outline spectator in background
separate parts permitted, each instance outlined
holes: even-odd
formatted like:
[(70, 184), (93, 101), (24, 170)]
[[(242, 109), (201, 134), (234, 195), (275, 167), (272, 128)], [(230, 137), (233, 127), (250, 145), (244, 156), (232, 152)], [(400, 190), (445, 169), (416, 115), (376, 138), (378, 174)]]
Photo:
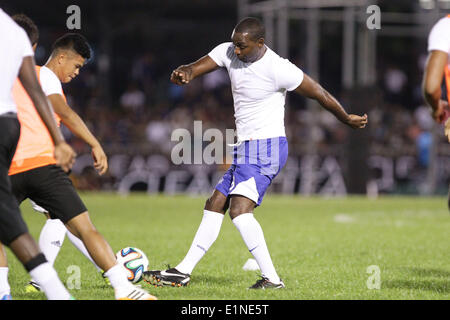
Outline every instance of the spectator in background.
[(386, 98), (391, 102), (398, 103), (402, 100), (403, 96), (403, 91), (407, 84), (407, 77), (405, 73), (401, 70), (395, 67), (388, 67), (385, 73), (384, 80), (384, 84), (386, 91)]
[(163, 119), (152, 119), (148, 124), (145, 130), (147, 141), (151, 144), (159, 147), (160, 151), (170, 155), (171, 145), (171, 135), (172, 129), (169, 122)]
[(120, 103), (121, 107), (134, 113), (138, 114), (142, 114), (144, 110), (144, 106), (146, 99), (145, 95), (138, 87), (136, 83), (132, 82), (128, 86), (127, 90), (124, 92), (120, 98)]
[(135, 60), (134, 64), (132, 66), (131, 76), (133, 80), (141, 84), (144, 92), (147, 98), (153, 98), (154, 94), (154, 80), (156, 79), (155, 68), (156, 70), (155, 64), (155, 60), (154, 56), (151, 52), (147, 52)]

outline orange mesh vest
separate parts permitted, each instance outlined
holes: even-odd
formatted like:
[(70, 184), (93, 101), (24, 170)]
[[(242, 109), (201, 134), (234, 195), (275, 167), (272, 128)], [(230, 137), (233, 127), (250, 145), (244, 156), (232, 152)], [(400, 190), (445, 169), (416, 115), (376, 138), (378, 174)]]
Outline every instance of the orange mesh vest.
[[(19, 79), (16, 79), (13, 88), (13, 95), (17, 108), (18, 119), (21, 125), (20, 137), (17, 146), (9, 171), (9, 175), (15, 174), (36, 168), (56, 163), (54, 156), (54, 146), (53, 141), (47, 128), (38, 113), (32, 101), (23, 87)], [(40, 71), (41, 67), (36, 66), (36, 72), (40, 83)], [(60, 118), (54, 114), (58, 127), (60, 124)], [(65, 98), (63, 91), (62, 96)]]
[[(447, 98), (450, 104), (450, 71), (449, 64), (448, 62), (445, 68), (445, 76), (447, 92)], [(447, 15), (447, 18), (450, 18), (450, 15)], [(450, 52), (448, 53), (449, 55), (450, 53)]]
[(447, 92), (447, 98), (450, 105), (450, 69), (448, 63), (447, 66), (445, 68), (445, 76)]

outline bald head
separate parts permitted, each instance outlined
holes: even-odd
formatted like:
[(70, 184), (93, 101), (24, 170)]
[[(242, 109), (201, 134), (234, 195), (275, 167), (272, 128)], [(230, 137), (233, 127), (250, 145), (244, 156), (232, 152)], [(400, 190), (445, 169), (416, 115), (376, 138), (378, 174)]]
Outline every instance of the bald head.
[(264, 26), (260, 20), (256, 18), (251, 17), (247, 17), (247, 18), (242, 19), (236, 26), (234, 30), (235, 33), (240, 33), (244, 34), (244, 33), (248, 34), (250, 40), (255, 41), (256, 41), (262, 38), (265, 38), (265, 30)]

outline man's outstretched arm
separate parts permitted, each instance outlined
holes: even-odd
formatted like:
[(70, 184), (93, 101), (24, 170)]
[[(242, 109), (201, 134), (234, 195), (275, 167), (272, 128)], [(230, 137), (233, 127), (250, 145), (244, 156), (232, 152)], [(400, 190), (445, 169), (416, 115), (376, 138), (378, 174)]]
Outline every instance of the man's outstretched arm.
[(355, 129), (360, 128), (364, 128), (368, 122), (367, 114), (360, 116), (352, 114), (348, 114), (338, 101), (334, 97), (315, 81), (308, 76), (309, 75), (304, 74), (303, 82), (294, 90), (299, 94), (308, 98), (314, 99), (323, 107), (335, 115), (337, 119)]
[(181, 85), (186, 84), (197, 77), (215, 70), (220, 67), (207, 55), (190, 64), (180, 66), (172, 72), (171, 77), (171, 81), (176, 84)]
[(443, 109), (449, 105), (447, 101), (441, 99), (442, 89), (441, 91), (441, 86), (444, 75), (444, 71), (447, 64), (448, 54), (444, 51), (434, 50), (430, 52), (427, 60), (422, 85), (422, 89), (424, 98), (427, 103), (432, 109), (432, 115), (436, 122), (440, 123), (444, 114)]
[(23, 61), (19, 73), (19, 78), (24, 88), (27, 92), (31, 99), (44, 123), (48, 129), (53, 141), (55, 145), (55, 152), (54, 152), (57, 163), (67, 172), (72, 167), (76, 155), (72, 148), (67, 144), (53, 117), (52, 109), (38, 81), (35, 68), (34, 58), (31, 56), (23, 57)]

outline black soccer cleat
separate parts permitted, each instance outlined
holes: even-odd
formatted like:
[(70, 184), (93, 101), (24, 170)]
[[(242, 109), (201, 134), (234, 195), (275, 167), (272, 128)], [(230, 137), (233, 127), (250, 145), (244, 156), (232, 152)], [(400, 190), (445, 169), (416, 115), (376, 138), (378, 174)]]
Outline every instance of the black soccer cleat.
[(263, 289), (261, 290), (270, 289), (280, 289), (285, 288), (285, 286), (282, 280), (280, 278), (280, 283), (276, 284), (270, 281), (266, 278), (262, 276), (261, 275), (261, 279), (257, 280), (257, 281), (255, 284), (248, 288), (249, 289)]
[(168, 286), (179, 287), (188, 285), (190, 281), (190, 275), (179, 272), (176, 268), (170, 268), (162, 271), (158, 270), (153, 270), (147, 271), (143, 273), (143, 279), (150, 284), (156, 286)]

